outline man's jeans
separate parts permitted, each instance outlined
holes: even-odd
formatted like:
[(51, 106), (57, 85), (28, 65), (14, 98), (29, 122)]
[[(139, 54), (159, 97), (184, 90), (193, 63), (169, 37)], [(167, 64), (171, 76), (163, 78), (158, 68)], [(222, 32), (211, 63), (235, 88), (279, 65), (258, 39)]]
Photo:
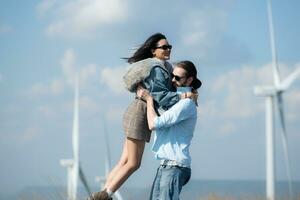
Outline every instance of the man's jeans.
[(188, 182), (191, 176), (191, 170), (190, 168), (175, 166), (164, 165), (160, 165), (158, 169), (157, 170), (156, 176), (153, 183), (150, 196), (150, 200), (179, 200), (179, 195), (183, 186)]

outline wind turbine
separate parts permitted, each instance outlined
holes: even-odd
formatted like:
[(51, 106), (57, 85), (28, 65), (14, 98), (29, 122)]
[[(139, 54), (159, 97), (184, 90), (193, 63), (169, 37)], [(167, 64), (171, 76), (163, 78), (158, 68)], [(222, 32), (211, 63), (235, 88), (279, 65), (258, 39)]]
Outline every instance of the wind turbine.
[(60, 160), (60, 164), (65, 167), (67, 167), (68, 178), (67, 181), (67, 190), (68, 200), (77, 200), (77, 198), (78, 177), (80, 178), (89, 196), (91, 194), (90, 189), (88, 185), (82, 169), (79, 162), (79, 104), (78, 100), (79, 96), (79, 88), (78, 79), (76, 75), (75, 82), (75, 88), (74, 109), (73, 127), (72, 136), (73, 158), (74, 159), (66, 159)]
[[(96, 176), (95, 179), (96, 182), (100, 182), (101, 184), (101, 190), (105, 189), (104, 188), (104, 185), (109, 174), (111, 167), (110, 151), (109, 144), (109, 139), (107, 134), (106, 123), (103, 116), (103, 122), (104, 132), (105, 150), (106, 154), (105, 155), (105, 175), (103, 176)], [(118, 189), (114, 194), (115, 197), (119, 200), (123, 200), (123, 198)]]
[(274, 100), (276, 100), (279, 113), (280, 120), (282, 131), (282, 138), (284, 154), (287, 173), (289, 185), (289, 193), (290, 199), (292, 196), (292, 189), (290, 167), (289, 161), (288, 146), (287, 136), (285, 122), (283, 103), (283, 92), (285, 92), (300, 74), (300, 66), (283, 81), (280, 80), (276, 49), (273, 23), (271, 3), (271, 0), (267, 0), (268, 15), (270, 36), (271, 49), (272, 55), (272, 64), (273, 78), (274, 84), (271, 86), (258, 86), (254, 88), (254, 93), (259, 96), (264, 96), (266, 100), (266, 152), (266, 195), (268, 200), (275, 200), (275, 165), (274, 167), (275, 160), (274, 125)]

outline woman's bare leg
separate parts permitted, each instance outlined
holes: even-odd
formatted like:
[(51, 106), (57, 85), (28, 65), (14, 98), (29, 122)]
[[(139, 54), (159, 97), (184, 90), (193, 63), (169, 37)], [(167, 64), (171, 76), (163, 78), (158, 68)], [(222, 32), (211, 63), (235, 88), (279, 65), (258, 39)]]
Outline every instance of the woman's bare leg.
[(109, 185), (114, 177), (115, 177), (116, 174), (120, 169), (123, 165), (125, 165), (128, 159), (127, 142), (127, 140), (125, 140), (123, 147), (123, 149), (120, 160), (118, 162), (115, 166), (110, 172), (107, 178), (104, 188), (107, 188), (107, 185)]
[(127, 155), (127, 162), (118, 169), (120, 170), (117, 171), (112, 179), (106, 188), (113, 192), (114, 192), (119, 189), (122, 184), (127, 180), (129, 176), (139, 168), (141, 163), (143, 153), (145, 145), (144, 141), (128, 138), (126, 139)]

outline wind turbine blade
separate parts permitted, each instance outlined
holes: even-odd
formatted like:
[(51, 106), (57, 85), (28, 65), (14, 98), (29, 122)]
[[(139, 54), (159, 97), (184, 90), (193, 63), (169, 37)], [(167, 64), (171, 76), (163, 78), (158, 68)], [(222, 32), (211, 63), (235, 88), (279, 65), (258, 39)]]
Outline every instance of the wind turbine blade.
[(75, 83), (75, 89), (74, 110), (73, 127), (72, 139), (73, 149), (73, 154), (75, 162), (78, 162), (79, 160), (79, 104), (78, 100), (79, 96), (79, 91), (78, 80), (76, 76)]
[(73, 160), (72, 175), (71, 180), (72, 178), (72, 192), (71, 196), (72, 199), (76, 199), (77, 193), (78, 178), (79, 170), (79, 104), (78, 100), (79, 96), (79, 92), (78, 79), (76, 75), (75, 80), (75, 89), (74, 110), (73, 129), (72, 136), (73, 156)]
[(83, 184), (88, 195), (89, 197), (91, 195), (91, 191), (89, 186), (87, 182), (87, 179), (86, 179), (82, 169), (80, 165), (79, 168), (79, 176)]
[(279, 86), (280, 82), (279, 72), (277, 58), (277, 54), (275, 40), (275, 36), (273, 22), (272, 9), (271, 4), (271, 0), (267, 0), (268, 14), (269, 27), (270, 33), (270, 41), (272, 56), (272, 63), (273, 73), (274, 83), (276, 87)]
[(118, 189), (114, 194), (117, 198), (119, 200), (123, 200), (123, 198), (120, 193)]
[(289, 188), (289, 195), (291, 199), (293, 194), (292, 188), (290, 162), (288, 150), (288, 146), (287, 133), (285, 123), (284, 111), (283, 104), (282, 92), (279, 92), (277, 95), (278, 108), (280, 120), (281, 125), (282, 129), (282, 141), (284, 153), (286, 169), (287, 171), (288, 180)]
[[(103, 116), (104, 138), (106, 151), (105, 162), (105, 178), (108, 178), (109, 172), (110, 172), (111, 164), (110, 152), (109, 143), (109, 138), (107, 133), (106, 122), (105, 118)], [(114, 194), (118, 200), (123, 200), (123, 198), (120, 193), (118, 189)]]
[(105, 173), (106, 179), (110, 171), (111, 165), (110, 151), (109, 144), (109, 140), (107, 132), (106, 123), (106, 121), (104, 117), (103, 118), (103, 127), (104, 133), (105, 149), (106, 153), (105, 158)]
[(277, 95), (278, 110), (279, 112), (280, 121), (283, 133), (284, 133), (285, 138), (287, 137), (286, 132), (285, 120), (284, 113), (283, 103), (282, 92), (279, 92)]
[(290, 87), (290, 86), (300, 74), (300, 67), (299, 67), (291, 74), (283, 81), (282, 82), (280, 85), (280, 89), (285, 90)]

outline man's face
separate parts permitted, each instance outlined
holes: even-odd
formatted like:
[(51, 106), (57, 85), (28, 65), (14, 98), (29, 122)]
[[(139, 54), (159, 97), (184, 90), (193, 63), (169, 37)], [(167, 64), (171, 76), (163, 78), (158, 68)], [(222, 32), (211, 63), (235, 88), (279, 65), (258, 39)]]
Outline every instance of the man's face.
[(185, 69), (179, 67), (175, 67), (173, 70), (173, 74), (172, 81), (174, 87), (181, 87), (190, 86), (190, 84), (188, 80), (189, 80), (186, 76), (186, 70), (183, 70)]

